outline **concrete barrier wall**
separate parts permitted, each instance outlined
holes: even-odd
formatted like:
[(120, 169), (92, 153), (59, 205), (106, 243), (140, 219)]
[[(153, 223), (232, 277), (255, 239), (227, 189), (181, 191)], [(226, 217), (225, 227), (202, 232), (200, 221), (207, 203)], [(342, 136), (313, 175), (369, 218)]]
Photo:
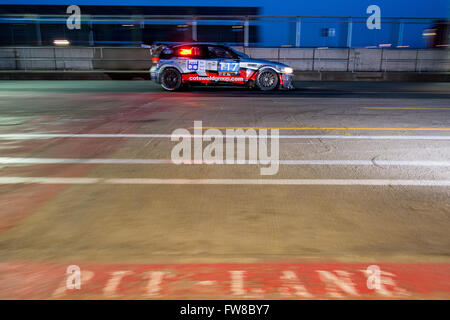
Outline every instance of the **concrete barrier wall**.
[(354, 72), (365, 71), (373, 72), (376, 71), (382, 71), (382, 66), (381, 62), (383, 58), (385, 49), (378, 50), (370, 49), (356, 49), (350, 51), (349, 60), (349, 71), (356, 71)]
[(271, 49), (263, 48), (245, 48), (243, 51), (251, 57), (276, 61), (290, 65), (297, 71), (317, 71), (382, 72), (450, 72), (450, 58), (449, 51), (445, 50), (422, 49), (418, 50), (392, 49), (314, 49), (292, 48), (275, 48)]
[(286, 49), (282, 49), (279, 53), (279, 57), (278, 61), (286, 64), (298, 71), (312, 71), (314, 68), (314, 49), (292, 49), (288, 48)]
[(95, 49), (91, 48), (0, 48), (0, 69), (5, 70), (93, 70), (93, 65), (92, 61)]
[(18, 68), (17, 67), (15, 59), (15, 49), (11, 49), (8, 48), (4, 49), (0, 49), (0, 69), (7, 70), (15, 70)]
[(95, 60), (93, 61), (93, 65), (94, 69), (115, 70), (148, 70), (152, 64), (149, 49), (137, 48), (94, 48), (94, 54)]
[(92, 70), (94, 67), (93, 59), (95, 55), (95, 49), (89, 48), (57, 48), (55, 51), (55, 58), (56, 62), (55, 66), (57, 70), (69, 70), (73, 69), (78, 70)]
[[(297, 71), (325, 72), (329, 71), (356, 72), (450, 72), (450, 59), (449, 52), (445, 50), (436, 50), (426, 49), (416, 50), (394, 49), (319, 49), (297, 48), (250, 48), (236, 47), (236, 49), (245, 53), (252, 57), (280, 62), (291, 66)], [(0, 48), (0, 69), (5, 70), (148, 70), (151, 66), (151, 57), (148, 49), (142, 48)]]

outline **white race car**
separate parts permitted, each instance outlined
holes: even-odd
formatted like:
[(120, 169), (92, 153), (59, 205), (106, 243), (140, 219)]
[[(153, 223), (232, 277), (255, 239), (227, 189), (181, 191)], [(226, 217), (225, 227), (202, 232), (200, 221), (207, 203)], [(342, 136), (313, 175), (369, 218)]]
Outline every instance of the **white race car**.
[(254, 59), (225, 45), (206, 43), (189, 43), (185, 44), (162, 45), (151, 50), (153, 54), (152, 60), (154, 64), (150, 70), (152, 80), (160, 84), (165, 90), (174, 91), (185, 85), (191, 84), (240, 85), (258, 88), (263, 91), (278, 89), (293, 89), (293, 68), (277, 62), (259, 59)]

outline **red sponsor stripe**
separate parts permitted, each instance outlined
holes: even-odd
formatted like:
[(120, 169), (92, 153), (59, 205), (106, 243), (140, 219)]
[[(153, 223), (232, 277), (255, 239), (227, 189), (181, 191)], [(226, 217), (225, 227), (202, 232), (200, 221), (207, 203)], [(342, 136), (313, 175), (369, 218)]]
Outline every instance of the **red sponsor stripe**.
[(244, 84), (247, 78), (247, 75), (245, 71), (241, 70), (239, 74), (233, 75), (220, 75), (217, 73), (210, 72), (206, 72), (206, 76), (201, 76), (196, 73), (184, 74), (182, 74), (182, 81), (184, 82), (195, 81), (199, 81), (202, 83), (209, 83), (218, 81), (221, 82), (226, 82)]
[(367, 286), (372, 274), (367, 272), (368, 264), (186, 264), (132, 265), (114, 265), (80, 264), (81, 276), (81, 289), (67, 289), (66, 284), (68, 279), (70, 284), (75, 277), (66, 274), (68, 265), (17, 263), (2, 263), (0, 267), (0, 299), (7, 299), (48, 299), (130, 298), (145, 299), (324, 299), (413, 299), (419, 298), (438, 299), (450, 299), (450, 264), (379, 264), (381, 285), (373, 288)]

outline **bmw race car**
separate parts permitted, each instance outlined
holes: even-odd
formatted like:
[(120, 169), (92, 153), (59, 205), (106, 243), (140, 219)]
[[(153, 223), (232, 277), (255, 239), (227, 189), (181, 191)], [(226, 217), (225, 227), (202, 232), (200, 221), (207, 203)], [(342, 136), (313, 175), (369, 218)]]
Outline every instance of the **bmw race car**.
[(174, 91), (184, 86), (200, 84), (209, 85), (242, 85), (250, 87), (256, 87), (263, 91), (278, 89), (293, 89), (293, 69), (287, 65), (276, 62), (252, 58), (225, 45), (206, 43), (187, 43), (183, 44), (162, 45), (151, 49), (153, 65), (150, 70), (152, 80), (160, 84), (165, 90)]

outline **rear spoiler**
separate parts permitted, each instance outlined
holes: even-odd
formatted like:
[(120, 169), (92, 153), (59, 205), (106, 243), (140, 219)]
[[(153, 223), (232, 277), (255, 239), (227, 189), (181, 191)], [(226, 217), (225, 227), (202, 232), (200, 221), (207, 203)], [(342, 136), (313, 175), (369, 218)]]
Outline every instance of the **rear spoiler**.
[(141, 44), (141, 47), (150, 49), (150, 53), (152, 56), (158, 54), (163, 50), (170, 47), (178, 45), (191, 44), (193, 43), (191, 42), (155, 42), (155, 43), (151, 45)]

